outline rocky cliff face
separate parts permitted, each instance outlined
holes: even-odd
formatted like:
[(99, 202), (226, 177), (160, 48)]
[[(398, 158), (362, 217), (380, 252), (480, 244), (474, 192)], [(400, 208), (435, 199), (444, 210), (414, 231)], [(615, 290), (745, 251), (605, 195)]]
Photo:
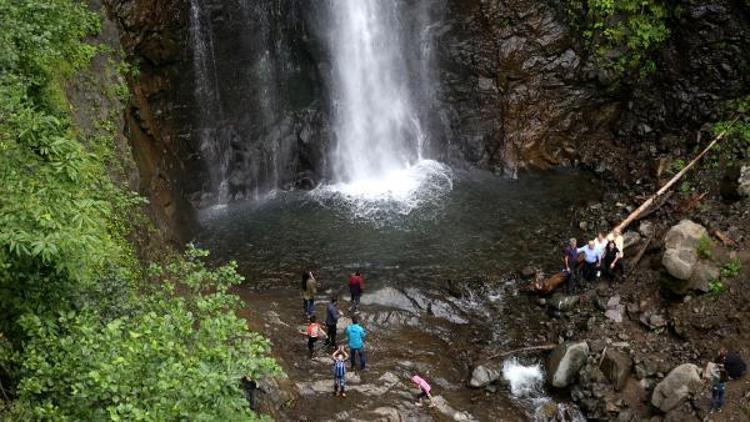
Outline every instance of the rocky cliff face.
[(543, 1), (525, 0), (489, 1), (450, 1), (444, 22), (444, 34), (438, 42), (441, 54), (440, 66), (445, 94), (444, 106), (453, 130), (450, 154), (484, 167), (500, 167), (512, 170), (528, 167), (544, 168), (566, 162), (575, 157), (580, 142), (585, 139), (607, 140), (611, 137), (605, 126), (616, 117), (618, 103), (600, 95), (590, 69), (575, 48), (572, 35), (552, 6)]
[[(649, 161), (657, 149), (665, 151), (686, 145), (684, 135), (720, 116), (723, 102), (750, 93), (750, 8), (742, 2), (723, 0), (704, 2), (682, 0), (669, 24), (672, 34), (658, 54), (657, 71), (639, 85), (613, 94), (610, 87), (601, 85), (589, 57), (567, 25), (560, 0), (444, 0), (432, 6), (427, 15), (419, 1), (408, 1), (405, 19), (428, 16), (434, 52), (435, 105), (430, 105), (434, 155), (452, 164), (477, 166), (515, 173), (517, 169), (540, 168), (583, 161), (596, 164), (608, 150)], [(273, 187), (309, 187), (325, 178), (327, 141), (331, 138), (325, 84), (331, 61), (315, 28), (322, 12), (299, 0), (267, 0), (249, 3), (236, 0), (209, 0), (178, 2), (171, 0), (108, 0), (109, 10), (120, 26), (123, 46), (141, 71), (131, 82), (135, 94), (127, 116), (128, 132), (141, 172), (142, 188), (152, 199), (166, 225), (190, 214), (182, 212), (212, 201), (218, 195), (205, 160), (226, 160), (225, 189), (229, 199), (248, 197)], [(195, 35), (190, 33), (191, 9), (200, 6), (203, 26), (211, 28), (211, 53), (215, 59), (209, 73), (215, 84), (210, 113), (196, 96)], [(229, 153), (217, 157), (209, 146), (224, 142)], [(658, 141), (640, 149), (634, 140)], [(599, 165), (615, 171), (613, 163)]]
[(141, 192), (150, 199), (156, 222), (183, 241), (189, 237), (188, 222), (192, 220), (192, 207), (187, 203), (181, 185), (182, 177), (191, 166), (192, 151), (181, 138), (176, 119), (180, 111), (172, 99), (178, 88), (175, 82), (180, 63), (184, 62), (186, 45), (185, 28), (186, 11), (182, 2), (167, 0), (105, 0), (111, 16), (120, 29), (120, 41), (130, 62), (136, 66), (139, 72), (130, 76), (128, 81), (133, 95), (126, 108), (125, 129), (137, 166)]

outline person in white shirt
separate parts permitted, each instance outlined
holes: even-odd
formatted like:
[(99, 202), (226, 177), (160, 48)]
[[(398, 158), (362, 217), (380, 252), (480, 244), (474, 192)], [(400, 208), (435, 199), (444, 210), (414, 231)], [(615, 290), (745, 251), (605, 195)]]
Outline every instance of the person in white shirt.
[(583, 276), (588, 282), (593, 281), (596, 275), (596, 270), (601, 264), (602, 254), (596, 249), (594, 240), (588, 242), (588, 245), (578, 249), (577, 252), (584, 254), (584, 261)]
[(601, 257), (603, 256), (607, 245), (608, 241), (604, 234), (601, 232), (599, 232), (597, 237), (593, 240), (595, 249), (600, 256)]

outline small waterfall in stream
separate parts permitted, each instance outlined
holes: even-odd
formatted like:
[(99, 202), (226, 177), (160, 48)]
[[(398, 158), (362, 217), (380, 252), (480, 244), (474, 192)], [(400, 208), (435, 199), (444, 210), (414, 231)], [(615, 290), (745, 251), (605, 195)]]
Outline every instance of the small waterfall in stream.
[[(329, 36), (329, 44), (333, 57), (333, 83), (332, 89), (335, 143), (331, 155), (334, 184), (324, 187), (322, 191), (338, 193), (362, 216), (381, 210), (385, 203), (394, 205), (397, 213), (404, 214), (452, 189), (451, 172), (447, 166), (424, 157), (425, 144), (430, 140), (423, 127), (414, 90), (429, 86), (429, 50), (424, 40), (406, 36), (416, 22), (402, 22), (401, 4), (394, 0), (335, 0), (330, 3), (331, 22)], [(416, 28), (419, 35), (429, 32)]]

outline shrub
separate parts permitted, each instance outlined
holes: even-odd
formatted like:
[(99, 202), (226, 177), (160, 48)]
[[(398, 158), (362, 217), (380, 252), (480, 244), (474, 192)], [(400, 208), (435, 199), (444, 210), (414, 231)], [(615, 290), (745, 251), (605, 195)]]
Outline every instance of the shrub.
[(738, 276), (741, 270), (741, 263), (738, 258), (734, 258), (727, 262), (720, 270), (720, 274), (723, 279), (730, 279)]
[(594, 54), (596, 64), (601, 68), (613, 74), (617, 79), (640, 78), (656, 70), (651, 54), (655, 48), (668, 38), (669, 32), (666, 21), (670, 13), (669, 3), (658, 0), (566, 0), (567, 11), (573, 22), (588, 42), (588, 47)]
[[(246, 321), (236, 316), (235, 311), (241, 303), (238, 297), (227, 292), (229, 287), (242, 281), (234, 263), (214, 270), (206, 268), (201, 259), (206, 252), (189, 247), (185, 258), (165, 267), (153, 266), (150, 273), (155, 283), (138, 312), (109, 319), (104, 315), (89, 311), (60, 314), (55, 321), (45, 321), (33, 315), (25, 316), (22, 323), (31, 339), (26, 348), (22, 364), (23, 379), (18, 390), (20, 401), (31, 407), (37, 417), (46, 419), (95, 420), (179, 420), (248, 420), (252, 415), (240, 389), (240, 377), (247, 375), (259, 379), (280, 371), (273, 359), (269, 357), (270, 343), (259, 335), (248, 331)], [(176, 295), (177, 280), (190, 291), (185, 295)]]

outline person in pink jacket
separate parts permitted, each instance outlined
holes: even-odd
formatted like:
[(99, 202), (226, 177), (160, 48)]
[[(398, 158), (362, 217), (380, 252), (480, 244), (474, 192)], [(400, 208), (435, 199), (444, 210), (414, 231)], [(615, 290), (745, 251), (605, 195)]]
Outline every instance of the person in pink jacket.
[(431, 386), (421, 377), (415, 374), (411, 379), (414, 384), (419, 388), (420, 392), (417, 397), (416, 405), (422, 407), (422, 401), (425, 397), (429, 399), (429, 407), (434, 407), (435, 405), (432, 398), (431, 391)]

